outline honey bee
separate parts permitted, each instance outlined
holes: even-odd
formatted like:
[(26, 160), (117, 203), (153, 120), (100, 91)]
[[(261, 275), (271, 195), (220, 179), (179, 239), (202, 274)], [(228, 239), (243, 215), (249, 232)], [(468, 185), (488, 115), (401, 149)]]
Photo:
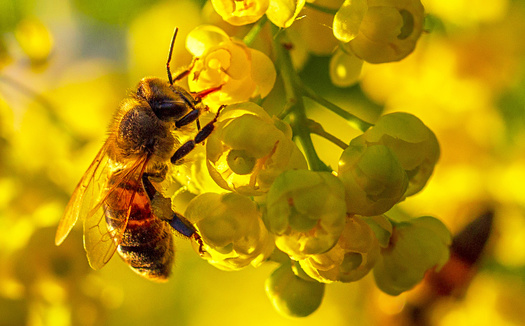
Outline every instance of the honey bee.
[[(164, 281), (169, 277), (174, 256), (172, 229), (198, 243), (202, 254), (203, 243), (196, 229), (186, 218), (172, 210), (170, 198), (164, 198), (157, 185), (166, 179), (170, 164), (181, 164), (185, 156), (198, 144), (204, 141), (212, 133), (220, 108), (214, 119), (201, 129), (197, 121), (202, 108), (198, 108), (203, 97), (221, 87), (197, 93), (191, 93), (173, 83), (189, 74), (189, 69), (173, 78), (169, 66), (178, 29), (175, 30), (170, 47), (167, 64), (168, 81), (153, 77), (143, 78), (138, 84), (136, 92), (122, 101), (109, 130), (109, 136), (76, 187), (59, 223), (55, 239), (56, 246), (61, 244), (79, 219), (84, 223), (84, 246), (90, 266), (96, 270), (103, 267), (117, 250), (123, 260), (138, 274), (151, 280)], [(196, 122), (199, 129), (194, 138), (182, 144), (179, 139), (184, 127)]]

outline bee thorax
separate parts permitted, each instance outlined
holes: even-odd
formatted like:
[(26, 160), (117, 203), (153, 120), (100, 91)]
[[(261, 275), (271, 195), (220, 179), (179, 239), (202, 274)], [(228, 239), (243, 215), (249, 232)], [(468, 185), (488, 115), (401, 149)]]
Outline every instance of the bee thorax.
[(124, 114), (120, 120), (117, 129), (117, 145), (120, 151), (123, 156), (133, 156), (147, 153), (168, 158), (171, 152), (174, 144), (174, 139), (170, 132), (168, 123), (159, 120), (146, 103), (141, 103), (137, 100), (137, 104)]

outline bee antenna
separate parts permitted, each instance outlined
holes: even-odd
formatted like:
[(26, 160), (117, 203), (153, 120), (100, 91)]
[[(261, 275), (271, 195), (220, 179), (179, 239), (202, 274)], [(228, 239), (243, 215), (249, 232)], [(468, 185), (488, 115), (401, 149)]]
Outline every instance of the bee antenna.
[(171, 72), (170, 68), (170, 64), (172, 56), (174, 45), (175, 40), (178, 32), (178, 28), (176, 27), (172, 38), (166, 66), (167, 70), (168, 78), (170, 85), (173, 85), (173, 81)]

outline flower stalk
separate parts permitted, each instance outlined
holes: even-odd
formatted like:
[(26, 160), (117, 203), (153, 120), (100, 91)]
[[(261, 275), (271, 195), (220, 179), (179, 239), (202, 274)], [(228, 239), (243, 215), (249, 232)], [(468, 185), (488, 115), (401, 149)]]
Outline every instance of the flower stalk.
[[(309, 130), (306, 126), (308, 125), (308, 119), (305, 112), (305, 107), (303, 99), (302, 88), (295, 70), (293, 66), (289, 52), (280, 42), (281, 37), (277, 37), (274, 42), (275, 48), (277, 55), (277, 63), (282, 78), (286, 96), (286, 107), (289, 108), (289, 117), (294, 136), (298, 141), (303, 149), (310, 168), (315, 171), (332, 171), (318, 156), (312, 141)], [(274, 26), (274, 33), (279, 30)]]

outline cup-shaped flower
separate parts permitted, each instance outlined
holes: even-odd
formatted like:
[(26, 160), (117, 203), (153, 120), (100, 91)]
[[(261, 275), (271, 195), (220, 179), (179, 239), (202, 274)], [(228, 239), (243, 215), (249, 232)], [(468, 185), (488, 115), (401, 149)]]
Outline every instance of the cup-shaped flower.
[(362, 142), (361, 135), (350, 142), (349, 147), (343, 151), (339, 161), (338, 176), (344, 185), (346, 194), (346, 200), (348, 213), (366, 216), (378, 215), (387, 211), (402, 199), (408, 185), (408, 179), (406, 174), (394, 152), (387, 147), (383, 145), (368, 146)]
[(378, 287), (383, 291), (391, 295), (397, 295), (411, 288), (421, 281), (428, 270), (432, 268), (440, 268), (449, 260), (449, 246), (451, 243), (451, 237), (450, 233), (444, 224), (437, 219), (429, 216), (424, 216), (395, 224), (388, 248), (381, 249), (381, 254), (373, 270), (375, 280)]
[(206, 145), (208, 170), (211, 176), (219, 186), (225, 189), (252, 196), (266, 193), (277, 176), (286, 170), (296, 168), (307, 168), (307, 163), (302, 154), (291, 139), (291, 129), (289, 125), (282, 121), (275, 118), (273, 119), (259, 106), (250, 102), (227, 106), (221, 113), (214, 132), (208, 137)]
[(234, 193), (219, 194), (215, 193), (204, 193), (191, 200), (184, 215), (197, 227), (203, 241), (205, 253), (204, 257), (210, 263), (218, 268), (225, 270), (238, 270), (250, 264), (257, 266), (261, 263), (270, 255), (274, 248), (273, 238), (266, 229), (261, 219), (261, 214), (256, 205), (250, 198)]
[(384, 145), (393, 151), (409, 178), (409, 184), (405, 196), (409, 196), (418, 192), (424, 187), (431, 175), (439, 157), (440, 153), (440, 148), (436, 137), (432, 131), (418, 118), (412, 114), (401, 112), (395, 112), (380, 117), (374, 126), (361, 135), (363, 141), (369, 146), (380, 144)]
[(313, 280), (309, 281), (296, 275), (292, 270), (290, 264), (283, 264), (272, 273), (265, 283), (266, 292), (274, 307), (281, 313), (286, 316), (299, 317), (304, 317), (309, 315), (315, 311), (320, 305), (324, 294), (325, 284), (320, 283)]
[(250, 24), (260, 19), (265, 13), (269, 6), (270, 2), (269, 0), (210, 0), (216, 12), (227, 22), (233, 25), (239, 26), (242, 25)]
[(381, 63), (401, 60), (413, 51), (423, 29), (424, 15), (424, 8), (419, 0), (346, 0), (334, 18), (334, 35), (343, 42), (349, 42), (344, 45), (357, 56), (370, 63)]
[(217, 27), (208, 25), (201, 25), (190, 32), (186, 40), (186, 47), (195, 57), (188, 80), (189, 89), (193, 92), (200, 92), (213, 89), (218, 89), (203, 97), (203, 103), (210, 106), (215, 106), (243, 102), (255, 97), (264, 97), (272, 90), (276, 77), (276, 72), (272, 61), (262, 52), (249, 48), (242, 42), (232, 39), (223, 31)]
[(269, 231), (276, 236), (275, 242), (278, 248), (295, 260), (305, 259), (308, 255), (323, 253), (331, 249), (339, 238), (345, 226), (346, 210), (344, 188), (340, 180), (329, 172), (318, 172), (307, 170), (288, 170), (279, 175), (268, 192), (266, 203), (266, 212), (263, 216), (263, 220)]
[(326, 253), (316, 255), (312, 255), (305, 259), (300, 261), (300, 265), (305, 272), (311, 277), (323, 283), (330, 283), (335, 281), (346, 282), (351, 282), (359, 280), (367, 274), (373, 267), (379, 255), (379, 243), (374, 233), (367, 223), (357, 216), (348, 219), (344, 230), (336, 245)]

